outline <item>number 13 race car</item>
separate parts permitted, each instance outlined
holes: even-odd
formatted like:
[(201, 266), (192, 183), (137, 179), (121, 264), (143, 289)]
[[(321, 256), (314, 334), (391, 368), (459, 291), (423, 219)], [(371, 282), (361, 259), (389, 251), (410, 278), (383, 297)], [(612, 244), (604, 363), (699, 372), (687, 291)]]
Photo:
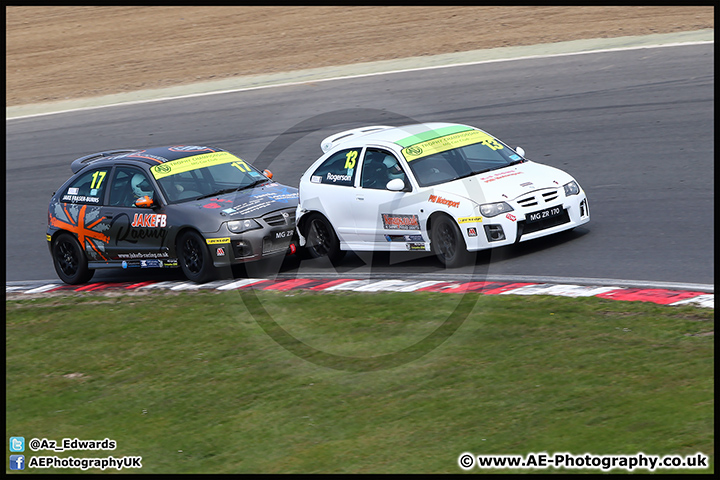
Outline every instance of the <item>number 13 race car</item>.
[(269, 171), (261, 172), (245, 161), (222, 149), (200, 146), (172, 146), (140, 150), (119, 150), (95, 153), (75, 160), (71, 166), (74, 175), (54, 194), (49, 204), (47, 240), (57, 274), (66, 283), (75, 284), (88, 282), (97, 268), (181, 268), (188, 280), (200, 283), (210, 280), (217, 274), (217, 268), (288, 253), (293, 250), (297, 189), (273, 182)]
[(467, 125), (444, 123), (427, 123), (400, 127), (372, 126), (345, 131), (326, 138), (320, 145), (324, 153), (302, 176), (299, 187), (299, 201), (296, 217), (300, 243), (315, 257), (326, 256), (337, 263), (346, 251), (432, 251), (447, 268), (461, 267), (471, 260), (470, 252), (521, 242), (575, 228), (590, 221), (588, 201), (582, 188), (570, 175), (558, 169), (525, 159), (521, 147), (514, 150), (484, 131)]

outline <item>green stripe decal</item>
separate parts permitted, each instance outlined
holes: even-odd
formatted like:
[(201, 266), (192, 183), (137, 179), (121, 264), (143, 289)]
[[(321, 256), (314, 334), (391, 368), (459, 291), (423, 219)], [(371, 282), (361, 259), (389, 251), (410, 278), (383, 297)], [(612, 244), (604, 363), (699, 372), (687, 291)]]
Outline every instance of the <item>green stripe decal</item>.
[(472, 127), (455, 125), (425, 132), (407, 137), (396, 142), (399, 146), (406, 147), (437, 138), (473, 129)]

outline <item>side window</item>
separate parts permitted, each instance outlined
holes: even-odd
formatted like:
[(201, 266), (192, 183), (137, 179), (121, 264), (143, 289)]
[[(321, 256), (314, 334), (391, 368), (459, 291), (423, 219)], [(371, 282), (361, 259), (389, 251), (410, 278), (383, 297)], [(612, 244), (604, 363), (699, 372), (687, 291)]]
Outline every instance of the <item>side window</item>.
[(108, 168), (91, 170), (81, 175), (71, 183), (61, 198), (61, 202), (99, 205), (103, 203), (103, 199), (109, 169)]
[(355, 173), (357, 170), (357, 164), (361, 148), (356, 148), (339, 151), (328, 158), (318, 167), (311, 177), (311, 183), (317, 183), (350, 186), (354, 184)]
[(146, 195), (155, 199), (154, 190), (146, 174), (140, 169), (129, 167), (117, 167), (112, 180), (109, 205), (118, 206), (132, 207), (137, 199)]
[(402, 179), (405, 184), (405, 191), (410, 191), (410, 185), (404, 172), (397, 158), (389, 152), (384, 150), (368, 148), (366, 152), (363, 160), (361, 176), (361, 187), (373, 189), (385, 189), (388, 182), (396, 178)]

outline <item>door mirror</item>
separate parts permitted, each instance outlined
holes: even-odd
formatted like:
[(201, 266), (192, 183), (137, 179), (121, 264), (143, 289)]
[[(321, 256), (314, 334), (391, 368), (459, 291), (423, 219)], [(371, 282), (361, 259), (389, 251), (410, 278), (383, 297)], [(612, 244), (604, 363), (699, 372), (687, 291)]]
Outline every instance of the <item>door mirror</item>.
[(146, 195), (141, 197), (136, 200), (134, 204), (136, 207), (143, 208), (149, 208), (153, 207), (154, 203), (153, 199), (149, 196)]
[(402, 179), (398, 178), (396, 178), (389, 181), (386, 186), (386, 189), (392, 191), (400, 191), (404, 189), (405, 187), (405, 183)]
[(263, 172), (263, 173), (268, 179), (272, 179), (273, 177), (273, 175), (271, 171), (267, 169), (266, 168)]
[(515, 148), (516, 153), (522, 157), (525, 157), (525, 152), (523, 148), (518, 146), (518, 147)]

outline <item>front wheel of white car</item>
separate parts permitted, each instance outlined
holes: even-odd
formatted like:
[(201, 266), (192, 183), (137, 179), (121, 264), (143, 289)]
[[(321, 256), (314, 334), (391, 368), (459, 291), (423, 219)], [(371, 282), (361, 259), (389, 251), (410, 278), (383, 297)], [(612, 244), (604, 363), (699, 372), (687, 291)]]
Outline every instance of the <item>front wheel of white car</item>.
[(318, 213), (311, 213), (304, 225), (304, 235), (306, 238), (306, 248), (311, 257), (318, 258), (325, 256), (334, 264), (338, 263), (346, 253), (340, 247), (340, 242), (330, 222), (322, 215)]
[(432, 250), (443, 265), (447, 268), (457, 268), (471, 263), (473, 256), (467, 249), (466, 245), (461, 232), (456, 223), (449, 217), (443, 215), (433, 219), (431, 229), (431, 242)]

